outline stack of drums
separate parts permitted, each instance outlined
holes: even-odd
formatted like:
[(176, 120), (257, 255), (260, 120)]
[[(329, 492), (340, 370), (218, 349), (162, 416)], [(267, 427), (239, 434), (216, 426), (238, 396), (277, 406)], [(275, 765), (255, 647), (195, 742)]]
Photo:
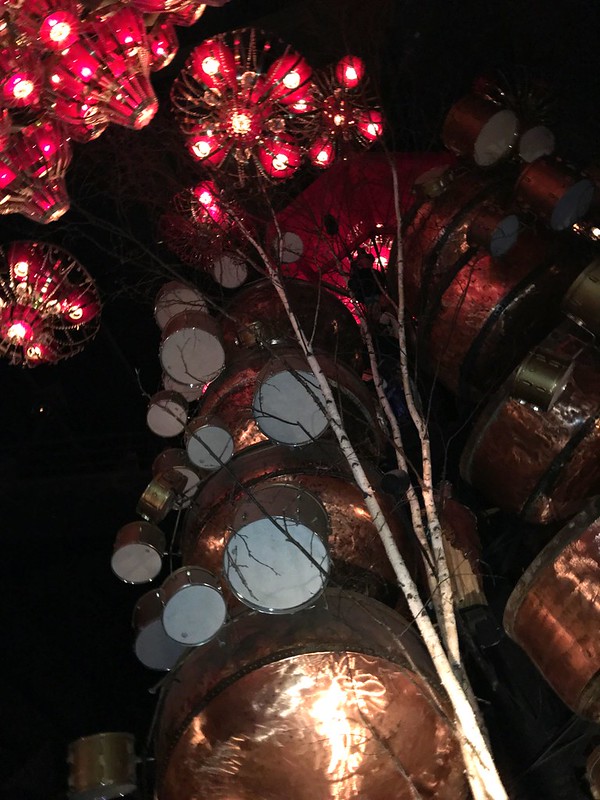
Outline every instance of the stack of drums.
[(468, 795), (459, 746), (445, 704), (436, 685), (426, 653), (411, 627), (391, 610), (362, 596), (330, 591), (317, 606), (291, 614), (274, 617), (251, 614), (241, 615), (225, 625), (220, 640), (192, 653), (182, 665), (175, 680), (164, 690), (156, 743), (157, 795), (161, 800), (192, 800), (198, 797), (279, 799), (282, 795), (297, 800), (328, 798), (339, 800), (408, 800), (421, 795), (443, 800), (460, 800)]
[(526, 652), (561, 699), (577, 713), (596, 722), (600, 723), (600, 640), (598, 633), (600, 624), (600, 499), (596, 498), (567, 524), (535, 559), (516, 586), (507, 604), (504, 619), (506, 631)]

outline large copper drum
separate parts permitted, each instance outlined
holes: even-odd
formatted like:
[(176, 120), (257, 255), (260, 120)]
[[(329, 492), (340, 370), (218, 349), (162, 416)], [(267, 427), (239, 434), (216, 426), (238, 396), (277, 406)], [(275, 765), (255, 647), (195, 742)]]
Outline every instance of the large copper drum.
[[(276, 345), (299, 347), (288, 317), (275, 289), (269, 280), (261, 280), (241, 290), (225, 308), (219, 318), (228, 359), (237, 358), (240, 354), (256, 348), (270, 348)], [(285, 284), (287, 296), (305, 334), (315, 350), (330, 353), (346, 364), (361, 371), (362, 367), (362, 341), (359, 328), (351, 313), (338, 298), (322, 286), (304, 281), (287, 279)]]
[(575, 328), (565, 323), (544, 340), (540, 348), (562, 361), (575, 360), (574, 369), (562, 393), (547, 411), (511, 396), (513, 377), (509, 378), (502, 388), (482, 411), (463, 452), (460, 468), (463, 478), (481, 492), (490, 503), (504, 510), (516, 513), (529, 522), (542, 523), (566, 519), (581, 509), (586, 499), (600, 492), (600, 359), (597, 351), (590, 348), (584, 349), (581, 340), (574, 335)]
[[(265, 445), (248, 450), (232, 459), (227, 468), (219, 471), (205, 481), (189, 512), (182, 542), (183, 563), (200, 565), (216, 574), (221, 573), (224, 553), (238, 508), (254, 491), (275, 484), (290, 484), (313, 495), (323, 506), (329, 518), (329, 535), (326, 542), (332, 563), (332, 580), (334, 585), (362, 592), (393, 603), (397, 594), (397, 582), (365, 503), (363, 495), (354, 482), (338, 449), (330, 443), (323, 442), (296, 450), (281, 446)], [(408, 562), (412, 565), (412, 549), (388, 496), (382, 494), (379, 498), (387, 518)], [(375, 486), (381, 478), (376, 469), (366, 467)]]
[[(199, 409), (200, 415), (217, 415), (232, 435), (236, 454), (242, 452), (246, 448), (267, 441), (267, 437), (260, 429), (253, 414), (253, 400), (258, 387), (259, 376), (271, 359), (285, 360), (298, 352), (286, 347), (278, 347), (270, 351), (256, 350), (245, 353), (234, 362), (213, 382), (209, 385), (202, 399)], [(381, 450), (383, 434), (372, 395), (358, 376), (340, 362), (336, 363), (330, 356), (321, 355), (319, 359), (341, 409), (347, 432), (355, 447), (375, 457)], [(330, 430), (325, 436), (333, 436)]]
[(524, 574), (509, 599), (504, 616), (504, 624), (508, 633), (526, 652), (562, 700), (578, 714), (600, 722), (600, 539), (600, 498), (596, 498), (565, 527), (556, 536), (537, 557)]
[(358, 595), (329, 591), (317, 606), (294, 614), (272, 617), (251, 613), (237, 617), (225, 626), (218, 640), (190, 654), (163, 693), (155, 750), (157, 762), (157, 800), (282, 800), (412, 800), (417, 796), (434, 800), (461, 800), (467, 796), (463, 766), (448, 707), (437, 688), (423, 647), (413, 630), (396, 612)]

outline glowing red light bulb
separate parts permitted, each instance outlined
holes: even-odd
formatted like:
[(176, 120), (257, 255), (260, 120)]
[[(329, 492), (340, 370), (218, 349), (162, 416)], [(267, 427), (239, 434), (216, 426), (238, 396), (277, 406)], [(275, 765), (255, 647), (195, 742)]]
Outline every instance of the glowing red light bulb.
[(170, 20), (159, 20), (148, 32), (148, 42), (150, 53), (150, 67), (151, 71), (157, 71), (167, 66), (171, 63), (178, 50), (178, 43), (176, 31), (174, 26)]
[(17, 320), (11, 322), (6, 329), (5, 333), (5, 337), (16, 344), (22, 344), (33, 336), (33, 331), (32, 326), (21, 320)]
[(365, 66), (363, 61), (358, 57), (351, 55), (347, 55), (338, 62), (335, 68), (335, 76), (338, 83), (341, 87), (348, 89), (352, 89), (359, 85), (365, 74)]
[(209, 39), (204, 42), (195, 49), (192, 54), (192, 67), (194, 76), (208, 87), (222, 91), (228, 87), (234, 91), (237, 86), (235, 58), (231, 50), (222, 41)]
[(58, 10), (48, 15), (43, 21), (39, 29), (39, 36), (41, 41), (50, 49), (61, 51), (69, 47), (79, 38), (80, 27), (80, 22), (77, 16), (69, 11), (62, 11)]
[(295, 53), (288, 53), (275, 61), (267, 72), (265, 82), (270, 91), (270, 97), (286, 105), (293, 105), (308, 97), (312, 88), (309, 80), (312, 74), (312, 69), (305, 59)]
[(28, 50), (14, 46), (5, 46), (0, 51), (0, 94), (3, 104), (10, 108), (36, 107), (40, 104), (43, 78), (43, 72), (41, 64)]
[(301, 164), (302, 154), (301, 148), (295, 143), (291, 136), (280, 136), (265, 141), (259, 148), (258, 153), (258, 157), (262, 167), (268, 176), (277, 179), (286, 179), (295, 173)]
[(330, 166), (335, 159), (335, 150), (333, 142), (326, 136), (321, 136), (311, 146), (308, 151), (308, 156), (311, 163), (315, 166), (324, 169)]
[(190, 136), (187, 141), (190, 152), (195, 159), (207, 162), (213, 165), (218, 165), (223, 161), (227, 154), (227, 150), (224, 146), (224, 141), (222, 136), (209, 132), (202, 132)]
[(360, 111), (356, 112), (354, 117), (359, 134), (368, 142), (372, 142), (378, 139), (383, 133), (384, 128), (383, 121), (383, 116), (381, 112), (376, 109), (372, 109), (365, 111)]

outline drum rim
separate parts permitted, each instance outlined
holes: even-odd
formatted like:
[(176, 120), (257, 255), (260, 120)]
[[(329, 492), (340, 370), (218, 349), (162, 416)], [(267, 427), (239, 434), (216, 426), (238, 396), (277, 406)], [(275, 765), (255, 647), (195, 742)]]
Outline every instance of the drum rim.
[[(158, 548), (151, 544), (139, 542), (131, 542), (125, 544), (118, 548), (115, 548), (111, 557), (111, 568), (116, 577), (124, 583), (131, 585), (140, 585), (152, 582), (160, 573), (162, 569), (162, 564), (164, 552), (160, 552)], [(152, 558), (158, 556), (158, 570), (149, 578), (145, 578), (141, 580), (134, 580), (122, 576), (115, 568), (115, 558), (123, 549), (130, 547), (141, 547), (153, 552)]]
[[(187, 426), (184, 439), (185, 443), (185, 451), (188, 459), (192, 465), (198, 469), (204, 469), (213, 472), (217, 470), (230, 461), (235, 452), (235, 443), (232, 435), (225, 423), (220, 420), (217, 415), (208, 415), (194, 418)], [(224, 453), (228, 458), (219, 460), (216, 466), (206, 467), (208, 466), (197, 465), (190, 455), (190, 445), (194, 442), (203, 447), (210, 459), (212, 464), (215, 460), (210, 452), (206, 448), (201, 440), (196, 437), (195, 433), (203, 428), (214, 428), (225, 433), (227, 446)], [(194, 422), (201, 422), (203, 423), (194, 427)]]

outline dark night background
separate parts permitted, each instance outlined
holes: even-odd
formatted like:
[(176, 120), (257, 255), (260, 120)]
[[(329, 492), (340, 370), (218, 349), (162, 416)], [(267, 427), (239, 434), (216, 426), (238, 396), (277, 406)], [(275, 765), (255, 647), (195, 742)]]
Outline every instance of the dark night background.
[[(154, 242), (157, 211), (192, 167), (155, 132), (166, 123), (169, 85), (192, 46), (215, 32), (256, 23), (295, 45), (316, 67), (327, 64), (350, 50), (365, 58), (392, 125), (387, 144), (399, 150), (440, 149), (439, 133), (445, 112), (479, 74), (500, 69), (509, 77), (535, 76), (545, 81), (556, 97), (555, 129), (561, 153), (579, 167), (591, 163), (600, 155), (600, 7), (596, 0), (406, 0), (315, 0), (308, 2), (233, 0), (225, 9), (209, 9), (194, 29), (178, 29), (182, 49), (174, 64), (153, 78), (164, 108), (155, 124), (138, 135), (111, 130), (91, 145), (78, 146), (67, 180), (74, 206), (62, 221), (43, 229), (15, 217), (0, 217), (0, 239), (40, 238), (67, 246), (93, 275), (102, 290), (105, 305), (100, 333), (81, 355), (56, 366), (27, 370), (0, 364), (1, 603), (0, 608), (0, 800), (58, 800), (66, 795), (66, 745), (74, 738), (104, 730), (131, 730), (143, 744), (157, 699), (149, 691), (162, 677), (138, 665), (131, 648), (130, 617), (136, 599), (148, 589), (122, 586), (108, 565), (117, 528), (134, 519), (137, 499), (150, 478), (151, 461), (164, 445), (145, 428), (145, 392), (159, 389), (158, 330), (152, 319), (153, 291), (178, 263)], [(525, 659), (510, 651), (516, 671), (510, 676), (515, 728), (491, 717), (497, 739), (522, 738), (528, 746), (501, 748), (501, 758), (515, 798), (571, 798), (590, 796), (580, 789), (585, 752), (598, 732), (571, 716), (537, 678)], [(482, 528), (490, 572), (490, 598), (499, 613), (512, 583), (549, 534), (497, 516)], [(462, 421), (465, 411), (441, 394), (436, 400), (439, 448)], [(139, 174), (138, 190), (122, 165), (127, 158)], [(458, 452), (459, 436), (449, 451), (450, 474)], [(465, 488), (463, 497), (486, 510)], [(105, 166), (112, 150), (115, 162)], [(528, 707), (519, 718), (521, 701)]]

